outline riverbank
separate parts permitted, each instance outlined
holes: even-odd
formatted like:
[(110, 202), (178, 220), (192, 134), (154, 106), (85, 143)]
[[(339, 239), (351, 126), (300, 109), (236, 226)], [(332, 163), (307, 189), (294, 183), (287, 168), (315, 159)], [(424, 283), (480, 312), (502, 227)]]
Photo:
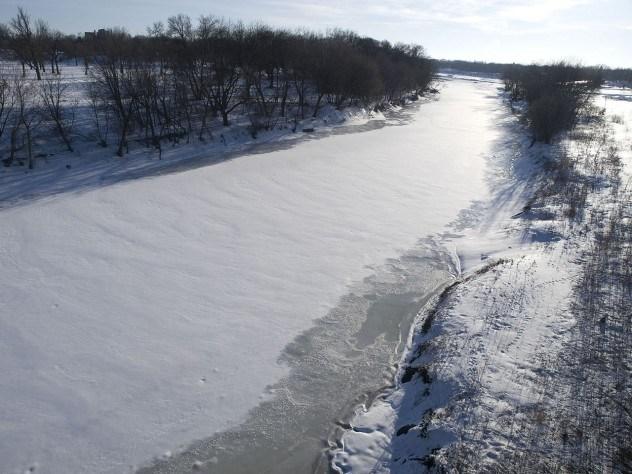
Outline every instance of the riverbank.
[[(594, 117), (555, 146), (535, 149), (523, 145), (516, 153), (516, 164), (527, 161), (535, 165), (521, 213), (491, 212), (491, 225), (483, 224), (468, 238), (463, 276), (419, 314), (397, 374), (395, 386), (381, 393), (370, 406), (360, 407), (332, 453), (332, 467), (339, 472), (420, 472), (442, 470), (465, 472), (574, 472), (602, 468), (627, 470), (631, 465), (625, 439), (631, 426), (629, 401), (625, 394), (630, 392), (629, 333), (630, 282), (627, 269), (630, 196), (628, 184), (632, 152), (628, 121), (632, 116), (628, 96), (618, 101), (607, 100), (605, 115)], [(477, 253), (483, 261), (473, 266), (469, 263)], [(501, 187), (497, 199), (504, 201), (508, 195)]]

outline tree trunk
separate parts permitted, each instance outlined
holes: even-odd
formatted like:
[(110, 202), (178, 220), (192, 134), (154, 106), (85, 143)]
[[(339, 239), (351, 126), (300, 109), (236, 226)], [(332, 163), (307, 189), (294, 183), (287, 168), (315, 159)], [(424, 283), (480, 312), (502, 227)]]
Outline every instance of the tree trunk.
[(320, 104), (324, 95), (324, 93), (320, 93), (322, 94), (319, 94), (315, 107), (314, 114), (313, 112), (313, 117), (316, 118), (320, 107)]
[(32, 153), (32, 145), (30, 127), (25, 125), (27, 137), (27, 141), (28, 161), (28, 168), (33, 170), (34, 164)]
[(15, 158), (16, 147), (17, 135), (19, 128), (20, 127), (16, 126), (12, 129), (11, 133), (10, 144), (10, 155), (8, 159), (8, 166), (10, 166), (13, 162)]
[(118, 148), (116, 153), (119, 157), (123, 157), (124, 153), (123, 152), (124, 147), (126, 146), (126, 140), (128, 125), (128, 118), (124, 119), (123, 127), (121, 132), (121, 136), (119, 142)]
[(70, 140), (68, 136), (61, 123), (57, 121), (57, 126), (58, 132), (60, 135), (67, 148), (69, 152), (74, 152), (73, 148), (72, 148)]
[(281, 117), (285, 117), (286, 113), (286, 106), (288, 93), (289, 85), (286, 81), (284, 88), (283, 96), (282, 97), (280, 115)]

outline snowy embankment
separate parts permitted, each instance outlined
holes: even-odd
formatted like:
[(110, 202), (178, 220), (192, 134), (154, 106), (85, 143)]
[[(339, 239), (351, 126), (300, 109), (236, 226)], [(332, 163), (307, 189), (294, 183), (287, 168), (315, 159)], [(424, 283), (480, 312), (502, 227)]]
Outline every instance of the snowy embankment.
[[(108, 146), (101, 146), (96, 132), (94, 112), (88, 91), (96, 79), (85, 74), (83, 67), (66, 64), (60, 78), (64, 91), (64, 101), (68, 115), (73, 117), (72, 138), (73, 152), (69, 152), (47, 122), (39, 122), (33, 131), (34, 170), (28, 170), (25, 146), (19, 146), (14, 164), (9, 167), (0, 162), (0, 209), (54, 194), (83, 191), (128, 180), (213, 164), (249, 153), (261, 153), (267, 150), (293, 146), (302, 141), (313, 139), (327, 134), (379, 128), (390, 122), (382, 113), (355, 105), (339, 110), (329, 104), (322, 106), (316, 118), (307, 113), (304, 119), (292, 116), (280, 118), (270, 130), (261, 130), (253, 137), (250, 121), (247, 114), (237, 109), (232, 115), (230, 125), (226, 127), (216, 120), (208, 125), (208, 131), (202, 139), (193, 134), (177, 143), (164, 144), (160, 153), (147, 145), (145, 138), (138, 134), (130, 137), (128, 150), (122, 158), (115, 155), (115, 138), (111, 129), (107, 135)], [(5, 133), (0, 145), (0, 154), (3, 161), (9, 154), (9, 133)], [(18, 74), (14, 64), (0, 62), (0, 73)], [(388, 115), (402, 111), (400, 106), (388, 106), (384, 112)], [(43, 84), (30, 77), (26, 83), (35, 89)]]
[[(409, 123), (356, 134), (338, 135), (298, 144), (295, 148), (248, 156), (189, 171), (124, 182), (79, 193), (67, 192), (0, 210), (0, 352), (0, 420), (0, 471), (15, 472), (39, 465), (43, 472), (122, 472), (161, 453), (238, 424), (263, 396), (265, 387), (285, 375), (287, 368), (277, 360), (283, 348), (330, 309), (350, 284), (370, 274), (370, 267), (411, 247), (419, 237), (439, 231), (474, 200), (487, 198), (486, 160), (501, 132), (495, 124), (503, 112), (495, 96), (495, 85), (455, 80), (445, 83), (440, 100), (421, 104)], [(26, 189), (37, 174), (12, 181), (14, 189)], [(80, 190), (82, 173), (76, 173), (77, 186)], [(82, 175), (92, 176), (89, 164)]]
[[(632, 168), (632, 95), (608, 88), (594, 102), (606, 108), (604, 120), (586, 124), (556, 146), (528, 148), (519, 127), (515, 135), (514, 163), (504, 185), (499, 183), (492, 203), (480, 225), (453, 242), (463, 262), (463, 275), (420, 312), (394, 385), (367, 407), (360, 407), (332, 455), (332, 467), (339, 472), (407, 473), (445, 470), (463, 472), (591, 472), (596, 465), (610, 469), (632, 468), (628, 437), (632, 420), (629, 403), (631, 337), (622, 337), (629, 329), (629, 236), (632, 229), (629, 221), (630, 189), (626, 184)], [(524, 212), (512, 214), (511, 209), (526, 205)]]

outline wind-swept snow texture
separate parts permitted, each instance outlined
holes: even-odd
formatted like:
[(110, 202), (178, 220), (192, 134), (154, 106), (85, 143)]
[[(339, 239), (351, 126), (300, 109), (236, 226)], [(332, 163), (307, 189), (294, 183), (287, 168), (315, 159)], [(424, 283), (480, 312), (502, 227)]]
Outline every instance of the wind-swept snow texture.
[(500, 105), (494, 94), (497, 85), (455, 80), (446, 83), (439, 100), (421, 105), (410, 123), (357, 134), (333, 136), (300, 144), (292, 149), (244, 157), (195, 170), (125, 182), (80, 193), (68, 193), (0, 210), (0, 472), (14, 473), (35, 466), (43, 473), (125, 472), (155, 456), (237, 424), (264, 394), (265, 387), (287, 371), (277, 360), (283, 348), (335, 304), (349, 284), (368, 275), (370, 266), (402, 252), (420, 237), (438, 231), (473, 200), (486, 198), (485, 157), (497, 135), (495, 120)]

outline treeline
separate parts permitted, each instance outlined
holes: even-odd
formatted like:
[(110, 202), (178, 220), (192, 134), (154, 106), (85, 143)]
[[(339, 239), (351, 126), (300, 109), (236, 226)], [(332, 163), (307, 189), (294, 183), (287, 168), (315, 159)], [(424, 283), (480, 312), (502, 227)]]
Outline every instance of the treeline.
[[(166, 23), (158, 22), (147, 28), (147, 34), (133, 36), (118, 28), (89, 33), (79, 38), (53, 31), (43, 20), (34, 20), (22, 9), (18, 9), (17, 15), (6, 25), (0, 27), (0, 43), (4, 55), (18, 63), (22, 78), (3, 76), (5, 94), (14, 105), (13, 113), (23, 105), (17, 96), (21, 90), (41, 99), (41, 89), (51, 89), (61, 105), (68, 102), (62, 80), (64, 62), (73, 61), (91, 78), (88, 94), (93, 125), (99, 142), (106, 147), (114, 134), (118, 155), (123, 156), (133, 136), (160, 150), (163, 142), (175, 142), (195, 136), (201, 140), (212, 137), (211, 126), (215, 119), (228, 127), (234, 114), (248, 117), (253, 137), (259, 130), (274, 128), (278, 123), (317, 115), (325, 103), (339, 108), (352, 104), (367, 106), (400, 102), (406, 97), (423, 93), (432, 79), (432, 64), (420, 45), (393, 44), (338, 30), (325, 34), (277, 29), (261, 24), (247, 26), (241, 23), (232, 23), (210, 16), (203, 16), (195, 21), (183, 14), (170, 17)], [(56, 113), (61, 125), (53, 127), (70, 149), (71, 138), (69, 120), (73, 113)], [(27, 76), (48, 83), (36, 93), (22, 84)], [(7, 119), (19, 133), (27, 133), (26, 120)], [(44, 100), (32, 100), (40, 106)]]
[[(433, 60), (435, 69), (450, 69), (458, 71), (502, 75), (508, 71), (522, 65), (514, 63), (502, 63), (458, 60)], [(632, 87), (632, 69), (618, 68), (614, 69), (602, 66), (588, 67), (589, 70), (597, 68), (602, 69), (603, 80), (620, 83), (625, 86)]]
[(632, 87), (632, 69), (616, 68), (618, 69), (604, 69), (604, 77), (606, 80), (616, 82), (628, 87)]
[(527, 102), (527, 118), (535, 140), (551, 143), (555, 135), (562, 131), (572, 129), (576, 124), (580, 115), (589, 106), (593, 93), (601, 87), (603, 82), (603, 70), (599, 68), (589, 68), (560, 62), (554, 64), (542, 66), (538, 65), (522, 66), (515, 65), (506, 69), (503, 75), (506, 91), (509, 95), (512, 102), (523, 100)]
[(476, 61), (454, 60), (434, 60), (434, 65), (437, 70), (442, 69), (449, 69), (457, 71), (491, 74), (502, 74), (509, 67), (513, 66), (513, 64), (496, 63), (492, 63)]
[(497, 75), (504, 80), (505, 89), (512, 103), (523, 100), (527, 102), (526, 116), (535, 140), (550, 143), (559, 132), (572, 129), (582, 113), (590, 103), (591, 97), (602, 85), (605, 80), (625, 81), (627, 77), (632, 81), (632, 70), (613, 70), (602, 67), (589, 67), (562, 62), (546, 65), (527, 65), (454, 60), (435, 60), (435, 68), (467, 72)]

